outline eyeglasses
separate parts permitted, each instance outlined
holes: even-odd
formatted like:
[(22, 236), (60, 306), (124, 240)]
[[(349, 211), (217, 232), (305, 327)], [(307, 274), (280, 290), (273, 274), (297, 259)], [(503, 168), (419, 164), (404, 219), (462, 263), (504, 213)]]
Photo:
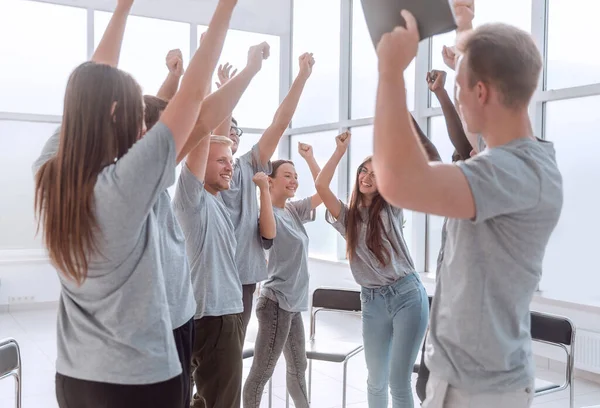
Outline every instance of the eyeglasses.
[(366, 167), (360, 167), (359, 172), (360, 173), (364, 174), (365, 176), (368, 175), (369, 175), (371, 179), (375, 179), (375, 173), (373, 172), (369, 172)]
[(243, 134), (243, 130), (239, 128), (236, 126), (231, 126), (231, 131), (232, 131), (238, 136), (236, 137), (241, 137)]

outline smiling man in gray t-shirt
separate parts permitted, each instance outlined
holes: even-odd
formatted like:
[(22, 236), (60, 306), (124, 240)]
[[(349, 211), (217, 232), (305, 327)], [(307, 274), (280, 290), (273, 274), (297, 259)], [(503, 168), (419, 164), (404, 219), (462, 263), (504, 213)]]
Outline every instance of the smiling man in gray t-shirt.
[[(511, 26), (500, 24), (484, 25), (462, 38), (459, 48), (462, 52), (457, 71), (457, 100), (468, 132), (481, 135), (488, 147), (475, 157), (456, 165), (428, 163), (410, 122), (405, 99), (397, 96), (404, 87), (403, 72), (415, 55), (419, 39), (416, 21), (412, 15), (404, 13), (406, 28), (384, 36), (378, 46), (380, 77), (374, 135), (374, 163), (381, 194), (393, 205), (421, 212), (448, 217), (446, 245), (432, 308), (425, 360), (431, 372), (423, 407), (523, 408), (531, 406), (533, 398), (534, 368), (531, 352), (530, 317), (529, 306), (542, 272), (542, 262), (547, 243), (558, 221), (562, 206), (562, 179), (556, 163), (553, 145), (533, 137), (528, 112), (528, 105), (537, 86), (542, 64), (541, 56), (529, 34)], [(471, 9), (460, 9), (461, 25), (472, 13)]]

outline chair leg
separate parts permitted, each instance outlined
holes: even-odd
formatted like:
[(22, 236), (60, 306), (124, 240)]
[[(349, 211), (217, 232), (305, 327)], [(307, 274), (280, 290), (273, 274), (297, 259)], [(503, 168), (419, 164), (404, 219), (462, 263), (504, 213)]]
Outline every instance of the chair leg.
[(22, 389), (21, 380), (20, 376), (14, 376), (15, 382), (15, 400), (16, 408), (21, 408), (22, 406), (22, 400), (21, 402), (22, 394)]
[(311, 403), (311, 399), (312, 383), (312, 359), (309, 359), (308, 379), (308, 402)]
[(342, 408), (346, 408), (346, 399), (347, 379), (347, 363), (348, 361), (346, 360), (343, 365), (343, 385), (342, 404)]
[(269, 379), (268, 388), (268, 407), (271, 408), (272, 408), (272, 379), (273, 378)]

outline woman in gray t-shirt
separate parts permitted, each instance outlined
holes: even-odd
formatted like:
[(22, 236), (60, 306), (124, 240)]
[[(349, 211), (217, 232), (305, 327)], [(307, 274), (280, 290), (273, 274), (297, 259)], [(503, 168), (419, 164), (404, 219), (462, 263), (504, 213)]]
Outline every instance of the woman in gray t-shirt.
[(370, 156), (358, 168), (354, 189), (349, 205), (342, 203), (329, 188), (336, 168), (347, 149), (350, 139), (349, 132), (336, 137), (337, 149), (316, 180), (317, 190), (327, 207), (327, 219), (347, 240), (347, 252), (353, 277), (361, 287), (363, 338), (368, 374), (368, 408), (384, 408), (388, 406), (388, 385), (392, 396), (392, 407), (402, 408), (414, 406), (411, 385), (412, 369), (427, 327), (429, 310), (427, 294), (416, 272), (403, 236), (403, 211), (387, 203), (378, 192)]
[[(272, 163), (273, 171), (269, 179), (271, 198), (276, 226), (276, 237), (271, 241), (265, 242), (265, 247), (270, 247), (268, 259), (268, 279), (264, 285), (256, 307), (256, 313), (259, 324), (252, 367), (243, 390), (243, 408), (259, 408), (264, 387), (273, 373), (277, 362), (282, 352), (285, 356), (287, 368), (287, 387), (296, 408), (309, 408), (305, 374), (307, 363), (305, 348), (305, 335), (301, 312), (308, 310), (309, 275), (308, 270), (308, 249), (309, 239), (303, 224), (315, 220), (315, 210), (322, 202), (317, 194), (298, 201), (287, 201), (294, 196), (298, 186), (298, 176), (292, 161), (279, 160)], [(314, 180), (321, 170), (313, 157), (311, 147), (301, 143), (298, 150), (308, 163)]]

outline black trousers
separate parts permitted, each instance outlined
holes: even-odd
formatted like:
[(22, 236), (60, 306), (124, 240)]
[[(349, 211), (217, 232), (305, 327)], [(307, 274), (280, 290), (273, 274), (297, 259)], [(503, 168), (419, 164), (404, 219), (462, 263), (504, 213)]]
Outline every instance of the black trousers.
[(257, 284), (249, 284), (245, 285), (242, 285), (243, 297), (243, 304), (244, 310), (242, 316), (243, 327), (244, 333), (244, 338), (252, 314), (253, 308), (253, 295), (256, 290)]
[(192, 374), (196, 387), (196, 392), (193, 397), (191, 407), (198, 408), (239, 408), (241, 404), (241, 389), (243, 364), (242, 359), (244, 333), (241, 313), (237, 314), (221, 316), (207, 316), (194, 321), (195, 329), (195, 336), (192, 357)]
[(183, 407), (182, 382), (186, 382), (181, 375), (165, 382), (145, 385), (125, 385), (95, 382), (67, 377), (57, 373), (55, 386), (58, 404), (60, 408), (168, 408)]
[[(191, 363), (195, 332), (194, 327), (194, 321), (193, 318), (186, 323), (173, 331), (174, 339), (182, 368), (182, 403), (181, 407), (186, 408), (190, 408), (192, 389), (191, 380)], [(175, 405), (172, 406), (176, 408)]]

